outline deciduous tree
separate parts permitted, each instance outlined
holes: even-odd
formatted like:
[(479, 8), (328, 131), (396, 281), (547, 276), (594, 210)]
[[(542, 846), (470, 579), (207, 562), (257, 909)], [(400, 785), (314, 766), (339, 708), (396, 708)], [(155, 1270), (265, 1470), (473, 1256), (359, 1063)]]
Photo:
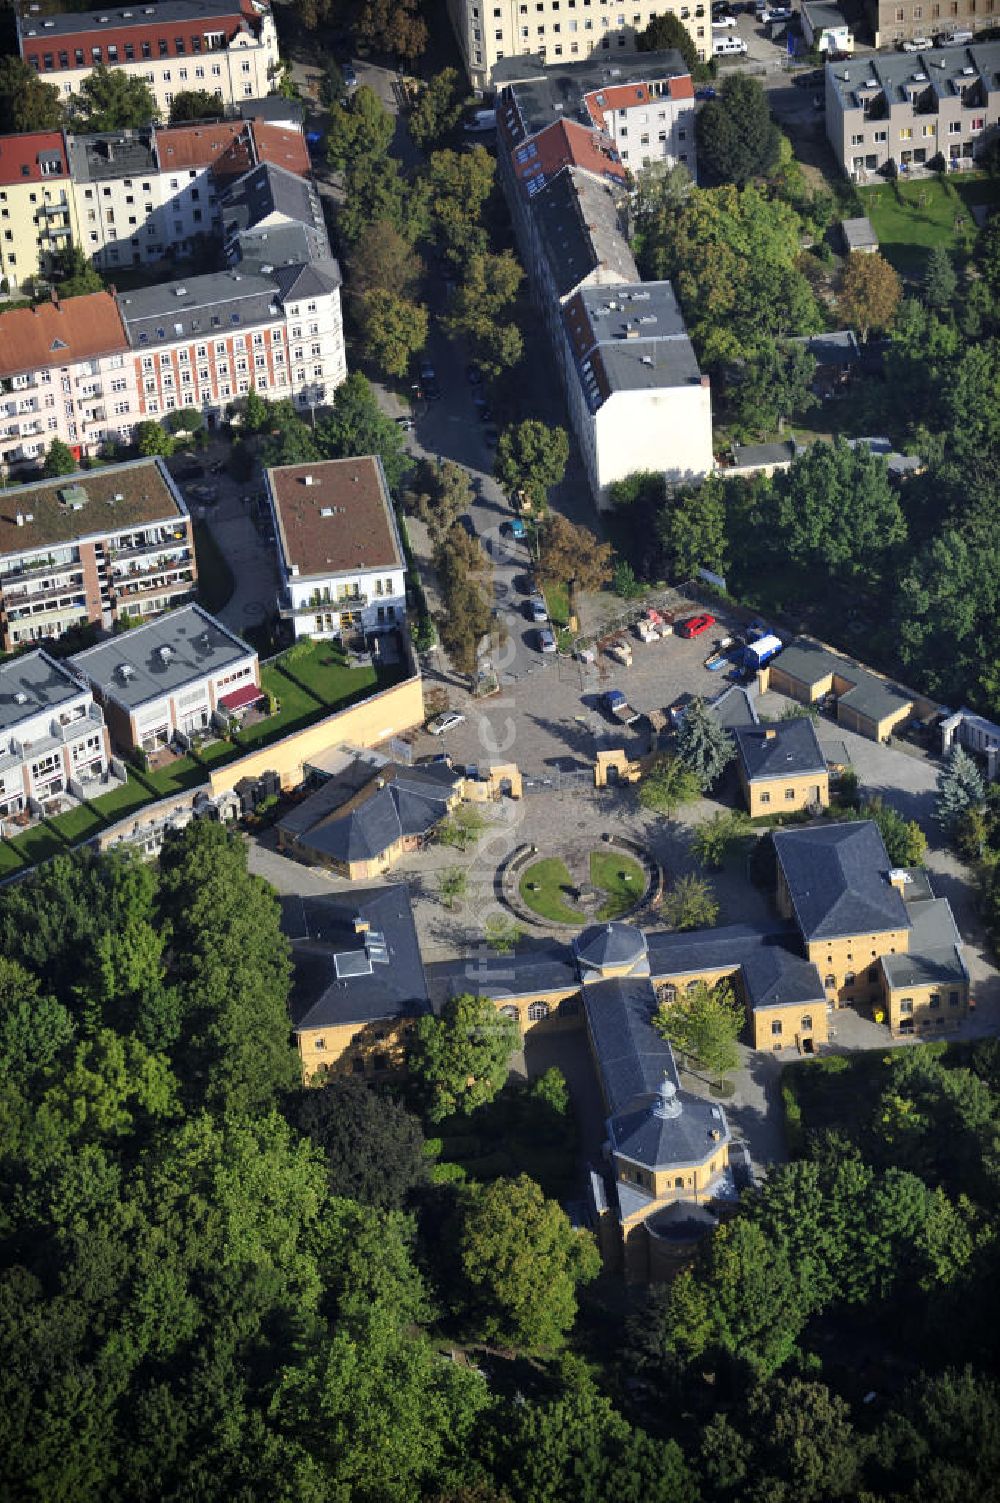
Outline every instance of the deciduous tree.
[(436, 145), (453, 130), (461, 118), (467, 96), (467, 90), (457, 69), (448, 66), (432, 76), (422, 90), (409, 116), (409, 129), (414, 141), (425, 151)]
[(774, 478), (777, 506), (777, 528), (788, 557), (802, 564), (852, 576), (871, 575), (873, 568), (884, 567), (889, 551), (906, 538), (906, 527), (897, 493), (890, 485), (885, 460), (863, 444), (853, 448), (840, 437), (832, 444), (816, 443), (797, 456), (789, 471)]
[(896, 271), (878, 252), (871, 254), (853, 254), (849, 256), (843, 278), (840, 296), (840, 306), (843, 317), (856, 329), (865, 342), (872, 330), (881, 331), (890, 327), (902, 296), (902, 284)]
[(8, 55), (0, 59), (0, 134), (15, 134), (58, 129), (64, 124), (64, 113), (58, 88), (43, 81), (36, 70), (19, 57)]
[(170, 124), (175, 125), (202, 120), (209, 120), (223, 118), (225, 111), (221, 96), (205, 90), (181, 91), (173, 96), (170, 106)]
[(98, 64), (85, 79), (69, 104), (71, 123), (77, 131), (101, 132), (140, 128), (158, 122), (159, 112), (153, 92), (145, 79), (122, 68)]
[(350, 253), (351, 290), (362, 295), (376, 289), (404, 298), (412, 297), (423, 274), (423, 265), (415, 253), (411, 244), (390, 221), (380, 220), (365, 227)]
[(576, 1287), (597, 1277), (601, 1260), (590, 1232), (574, 1230), (558, 1202), (546, 1198), (538, 1184), (524, 1174), (514, 1180), (500, 1180), (473, 1190), (464, 1209), (459, 1241), (462, 1270), (470, 1291), (470, 1317), (484, 1336), (535, 1352), (552, 1352), (562, 1345), (576, 1317)]
[(891, 866), (896, 867), (922, 867), (927, 846), (926, 836), (916, 820), (908, 820), (892, 806), (885, 804), (881, 798), (876, 797), (868, 801), (862, 809), (862, 817), (870, 819), (878, 826)]
[(519, 489), (524, 491), (535, 509), (544, 514), (548, 504), (548, 491), (563, 480), (569, 452), (568, 438), (564, 428), (550, 427), (536, 419), (528, 419), (503, 431), (498, 442), (494, 471), (497, 479), (511, 496)]
[(612, 549), (610, 544), (600, 542), (589, 528), (581, 524), (573, 524), (561, 513), (549, 513), (541, 530), (539, 556), (539, 572), (544, 579), (557, 583), (567, 583), (582, 591), (597, 591), (610, 580), (612, 572)]
[(678, 931), (709, 927), (715, 924), (718, 916), (719, 906), (710, 883), (706, 879), (695, 874), (679, 876), (664, 897), (661, 909), (661, 915), (665, 923)]
[(785, 420), (793, 416), (802, 417), (817, 405), (818, 399), (811, 389), (816, 369), (816, 359), (803, 344), (775, 344), (763, 349), (739, 371), (738, 377), (731, 390), (731, 397), (737, 417), (746, 428), (759, 435), (769, 434), (780, 428)]
[(696, 775), (677, 757), (665, 755), (656, 759), (641, 779), (638, 792), (639, 801), (642, 807), (670, 817), (681, 807), (696, 800), (700, 792), (700, 786)]
[(684, 487), (667, 496), (655, 521), (655, 534), (660, 546), (664, 572), (669, 579), (680, 582), (695, 578), (702, 567), (717, 572), (725, 570), (728, 557), (724, 484), (719, 476), (711, 476), (699, 487)]
[(359, 174), (363, 168), (372, 168), (388, 155), (394, 132), (394, 118), (370, 85), (361, 85), (345, 101), (335, 104), (330, 111), (326, 142), (327, 161), (333, 172)]
[(511, 1054), (518, 1046), (519, 1036), (516, 1023), (499, 1013), (492, 1000), (466, 992), (447, 1001), (439, 1016), (427, 1015), (417, 1021), (410, 1063), (412, 1073), (427, 1097), (429, 1120), (437, 1123), (453, 1113), (468, 1115), (487, 1102), (492, 1101), (506, 1081)]
[(133, 437), (137, 452), (144, 457), (160, 456), (169, 457), (173, 452), (175, 445), (174, 439), (160, 424), (152, 420), (145, 420), (137, 425)]
[(389, 488), (395, 494), (413, 463), (406, 451), (402, 432), (392, 419), (382, 412), (371, 384), (360, 372), (353, 372), (335, 393), (331, 412), (317, 427), (317, 438), (324, 455), (331, 458), (340, 458), (376, 454), (381, 460)]
[(744, 1009), (736, 1000), (730, 983), (723, 980), (712, 987), (699, 980), (674, 1002), (661, 1004), (653, 1020), (657, 1031), (683, 1055), (695, 1060), (711, 1073), (721, 1077), (735, 1069), (739, 1061), (737, 1042), (745, 1023)]
[(77, 246), (69, 246), (59, 252), (52, 272), (52, 279), (55, 283), (60, 297), (65, 298), (102, 291), (104, 287), (104, 283), (100, 275), (87, 259), (82, 250)]
[(362, 324), (367, 355), (382, 372), (399, 378), (405, 375), (415, 354), (425, 346), (428, 332), (428, 313), (424, 306), (385, 290), (373, 289), (364, 295), (362, 302)]
[(378, 49), (394, 55), (403, 61), (412, 63), (425, 52), (428, 40), (427, 26), (419, 11), (416, 0), (363, 0), (356, 24), (357, 35)]
[(320, 1087), (304, 1089), (294, 1102), (290, 1113), (296, 1125), (324, 1154), (331, 1194), (389, 1211), (402, 1209), (413, 1190), (427, 1182), (428, 1167), (423, 1134), (418, 1119), (390, 1095), (375, 1090), (357, 1078), (336, 1076)]

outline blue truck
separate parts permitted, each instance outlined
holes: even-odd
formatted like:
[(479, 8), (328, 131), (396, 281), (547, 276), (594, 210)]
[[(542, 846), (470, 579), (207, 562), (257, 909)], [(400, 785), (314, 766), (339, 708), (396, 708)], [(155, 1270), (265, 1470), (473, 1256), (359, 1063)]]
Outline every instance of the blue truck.
[(641, 713), (629, 705), (623, 692), (617, 689), (612, 689), (605, 692), (602, 696), (602, 706), (610, 716), (624, 725), (631, 726), (642, 718)]

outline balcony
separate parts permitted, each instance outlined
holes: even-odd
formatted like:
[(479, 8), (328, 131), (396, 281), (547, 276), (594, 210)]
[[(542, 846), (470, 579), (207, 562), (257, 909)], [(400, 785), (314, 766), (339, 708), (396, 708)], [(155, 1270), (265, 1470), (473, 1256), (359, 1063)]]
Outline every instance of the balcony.
[(290, 620), (299, 617), (311, 616), (320, 613), (339, 613), (363, 608), (369, 604), (369, 595), (360, 593), (339, 597), (334, 600), (325, 599), (315, 596), (307, 603), (296, 606), (287, 601), (279, 606), (279, 614), (282, 619)]
[(30, 614), (32, 606), (49, 606), (58, 601), (77, 601), (83, 606), (85, 599), (84, 583), (80, 580), (75, 582), (56, 585), (49, 585), (37, 590), (21, 589), (3, 592), (2, 607), (9, 617), (17, 613)]

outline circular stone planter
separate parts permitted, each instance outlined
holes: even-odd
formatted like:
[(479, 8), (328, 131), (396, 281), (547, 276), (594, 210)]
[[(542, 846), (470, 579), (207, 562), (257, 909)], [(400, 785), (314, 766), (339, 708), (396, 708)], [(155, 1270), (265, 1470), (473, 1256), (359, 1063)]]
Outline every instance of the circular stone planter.
[(503, 876), (503, 894), (510, 907), (524, 920), (535, 925), (577, 929), (594, 922), (624, 919), (644, 906), (657, 889), (660, 869), (650, 855), (630, 843), (630, 851), (610, 843), (569, 854), (545, 855), (527, 847), (510, 859)]

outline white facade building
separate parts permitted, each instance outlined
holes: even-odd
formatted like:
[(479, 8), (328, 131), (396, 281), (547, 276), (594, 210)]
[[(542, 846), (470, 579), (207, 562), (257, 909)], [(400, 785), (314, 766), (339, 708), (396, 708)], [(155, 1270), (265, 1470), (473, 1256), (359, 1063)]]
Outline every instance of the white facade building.
[(673, 485), (701, 480), (714, 467), (710, 379), (701, 373), (669, 281), (580, 290), (565, 306), (562, 317), (569, 348), (567, 394), (570, 415), (596, 502), (603, 509), (609, 505), (608, 486), (638, 471), (659, 471)]
[(378, 633), (402, 624), (406, 614), (405, 560), (381, 463), (377, 457), (369, 456), (278, 468), (267, 471), (267, 485), (278, 544), (282, 586), (278, 610), (291, 623), (296, 637), (334, 638), (349, 633)]
[(227, 708), (226, 702), (243, 707), (260, 696), (257, 652), (197, 605), (188, 605), (85, 651), (71, 660), (74, 670), (89, 683), (104, 711), (115, 742), (124, 749), (140, 748), (148, 753), (171, 744), (178, 733), (189, 739), (208, 729), (215, 714)]
[(66, 667), (42, 650), (31, 651), (0, 665), (0, 824), (27, 809), (40, 813), (49, 799), (69, 791), (84, 792), (88, 786), (107, 777), (110, 752), (108, 734), (100, 708), (94, 704), (91, 692)]
[(159, 4), (51, 15), (35, 14), (29, 9), (17, 19), (20, 56), (67, 99), (76, 93), (97, 66), (121, 68), (147, 82), (165, 119), (176, 94), (200, 89), (218, 95), (225, 106), (268, 95), (279, 60), (276, 30), (269, 7), (261, 0), (220, 0), (160, 0)]

